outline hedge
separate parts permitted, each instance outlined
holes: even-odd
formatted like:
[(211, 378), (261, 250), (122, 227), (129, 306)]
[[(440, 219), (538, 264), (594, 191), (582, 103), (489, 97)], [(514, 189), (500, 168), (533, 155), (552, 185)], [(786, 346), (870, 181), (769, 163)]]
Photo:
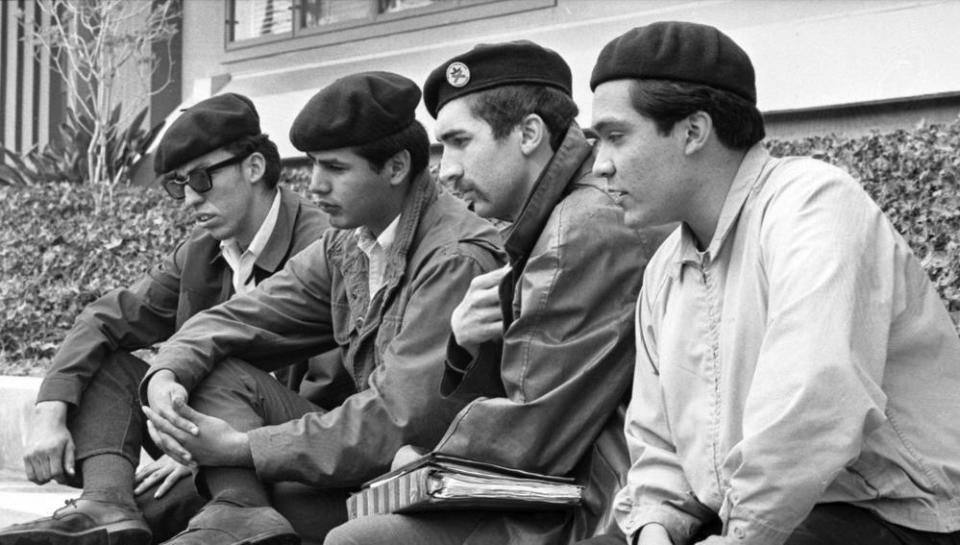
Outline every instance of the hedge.
[[(94, 213), (94, 188), (82, 185), (60, 184), (29, 187), (0, 187), (0, 374), (41, 374), (81, 308), (109, 289), (129, 284), (166, 253), (188, 232), (184, 213), (158, 189), (118, 188), (99, 215)], [(948, 125), (926, 125), (910, 130), (852, 138), (832, 136), (807, 138), (799, 141), (769, 141), (768, 146), (774, 155), (814, 155), (854, 173), (912, 246), (930, 275), (956, 323), (960, 320), (960, 181), (960, 120)], [(286, 181), (302, 191), (307, 175), (303, 168), (284, 171)]]

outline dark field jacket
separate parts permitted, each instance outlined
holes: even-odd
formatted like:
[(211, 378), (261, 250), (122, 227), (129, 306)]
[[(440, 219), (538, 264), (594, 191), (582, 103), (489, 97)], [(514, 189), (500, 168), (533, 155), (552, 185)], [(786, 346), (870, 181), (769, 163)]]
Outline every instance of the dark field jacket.
[(255, 468), (262, 481), (294, 480), (317, 486), (340, 488), (353, 487), (388, 470), (395, 452), (404, 444), (432, 447), (463, 403), (442, 399), (439, 391), (452, 310), (461, 300), (473, 277), (499, 267), (503, 260), (497, 231), (449, 194), (439, 191), (426, 173), (415, 181), (404, 203), (395, 240), (388, 250), (384, 287), (368, 302), (368, 260), (359, 248), (355, 231), (331, 229), (323, 238), (288, 263), (287, 267), (246, 296), (237, 297), (194, 318), (160, 350), (145, 383), (158, 369), (170, 369), (188, 390), (198, 385), (220, 359), (237, 356), (268, 372), (312, 355), (339, 347), (342, 370), (352, 377), (357, 392), (332, 410), (314, 412), (287, 423), (259, 428), (248, 433)]

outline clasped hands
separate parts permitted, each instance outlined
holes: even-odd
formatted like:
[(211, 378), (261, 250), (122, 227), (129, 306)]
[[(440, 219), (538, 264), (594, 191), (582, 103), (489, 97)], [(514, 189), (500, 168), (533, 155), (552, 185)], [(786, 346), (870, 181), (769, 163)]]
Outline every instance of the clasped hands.
[(163, 369), (152, 376), (147, 384), (147, 401), (149, 405), (142, 408), (147, 418), (148, 433), (156, 445), (174, 460), (190, 468), (201, 466), (231, 466), (252, 467), (252, 459), (247, 434), (237, 430), (224, 420), (198, 412), (187, 404), (188, 393), (184, 386), (178, 383), (174, 374)]

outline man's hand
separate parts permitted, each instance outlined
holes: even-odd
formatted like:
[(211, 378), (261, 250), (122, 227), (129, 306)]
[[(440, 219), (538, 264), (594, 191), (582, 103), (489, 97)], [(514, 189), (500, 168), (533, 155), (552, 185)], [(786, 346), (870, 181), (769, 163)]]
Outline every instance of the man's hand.
[(38, 402), (34, 408), (27, 447), (23, 459), (27, 478), (34, 483), (43, 484), (51, 480), (64, 483), (67, 478), (75, 476), (75, 446), (71, 435), (66, 426), (67, 403), (60, 401)]
[(670, 537), (664, 526), (656, 523), (652, 523), (646, 525), (641, 528), (640, 533), (635, 545), (673, 545)]
[(188, 433), (148, 407), (142, 408), (148, 419), (148, 431), (158, 446), (174, 459), (185, 465), (252, 467), (253, 462), (247, 435), (235, 429), (224, 420), (203, 414), (187, 406), (185, 402), (178, 399), (173, 405), (173, 410), (182, 418), (196, 425), (197, 433)]
[(158, 483), (161, 483), (154, 494), (153, 498), (160, 498), (168, 491), (181, 479), (191, 474), (190, 468), (178, 462), (167, 455), (163, 455), (158, 459), (140, 468), (136, 473), (134, 495), (141, 495)]
[(189, 466), (193, 465), (193, 461), (189, 452), (185, 450), (173, 434), (161, 430), (170, 429), (176, 429), (183, 433), (196, 435), (198, 431), (196, 424), (181, 415), (176, 408), (186, 406), (188, 394), (185, 388), (177, 382), (174, 374), (167, 370), (161, 370), (151, 377), (147, 386), (147, 401), (151, 409), (149, 413), (144, 407), (146, 415), (155, 414), (153, 419), (167, 423), (170, 427), (156, 428), (156, 422), (148, 421), (148, 431), (155, 444), (171, 457), (182, 464)]
[(429, 452), (427, 449), (424, 449), (410, 445), (403, 445), (397, 451), (391, 464), (390, 470), (392, 471), (409, 464), (421, 458)]
[(454, 310), (451, 317), (451, 328), (457, 343), (471, 354), (476, 355), (479, 345), (487, 341), (502, 337), (503, 325), (499, 299), (498, 288), (501, 279), (511, 270), (509, 264), (499, 269), (474, 277), (462, 301)]

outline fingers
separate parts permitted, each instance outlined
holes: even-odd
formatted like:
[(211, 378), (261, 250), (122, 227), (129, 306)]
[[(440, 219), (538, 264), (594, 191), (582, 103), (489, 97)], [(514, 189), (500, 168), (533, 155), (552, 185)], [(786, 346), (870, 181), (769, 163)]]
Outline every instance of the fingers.
[(483, 289), (496, 288), (499, 284), (502, 278), (511, 271), (511, 266), (509, 264), (502, 267), (486, 273), (474, 277), (471, 282), (470, 289)]
[(75, 476), (75, 445), (71, 438), (66, 444), (63, 457), (64, 461), (63, 465), (67, 475), (71, 477)]
[[(198, 428), (190, 419), (184, 416), (191, 414), (193, 410), (186, 404), (186, 400), (176, 396), (172, 401), (171, 410), (165, 410), (165, 408), (160, 408), (153, 414), (159, 414), (166, 423), (177, 431), (165, 426), (159, 426), (160, 430), (172, 435), (182, 441), (178, 434), (185, 433), (196, 436), (198, 433)], [(150, 410), (146, 406), (145, 410)], [(155, 421), (155, 425), (159, 423)]]
[(175, 460), (185, 465), (192, 464), (192, 457), (177, 438), (178, 434), (182, 439), (186, 437), (182, 431), (171, 425), (147, 407), (143, 407), (144, 412), (148, 418), (147, 424), (148, 432), (156, 445), (168, 455)]
[(154, 495), (154, 498), (160, 498), (167, 492), (180, 480), (190, 474), (189, 469), (181, 465), (177, 465), (168, 473)]

